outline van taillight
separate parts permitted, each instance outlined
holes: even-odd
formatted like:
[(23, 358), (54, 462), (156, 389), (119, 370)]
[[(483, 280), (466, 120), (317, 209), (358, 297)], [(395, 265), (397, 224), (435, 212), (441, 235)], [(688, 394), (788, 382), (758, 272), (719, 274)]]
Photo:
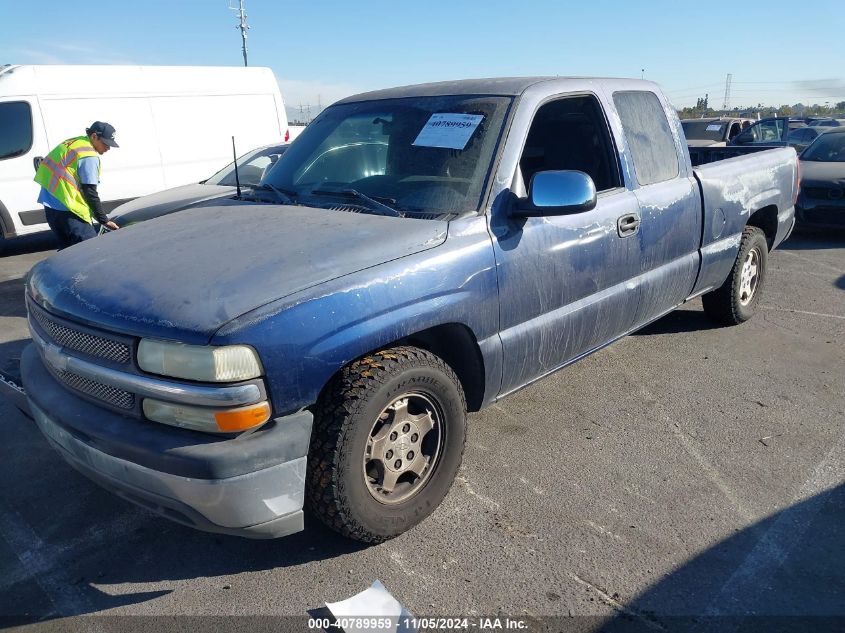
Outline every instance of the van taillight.
[(284, 142), (288, 142), (290, 138), (290, 133), (289, 129), (286, 129), (284, 137)]

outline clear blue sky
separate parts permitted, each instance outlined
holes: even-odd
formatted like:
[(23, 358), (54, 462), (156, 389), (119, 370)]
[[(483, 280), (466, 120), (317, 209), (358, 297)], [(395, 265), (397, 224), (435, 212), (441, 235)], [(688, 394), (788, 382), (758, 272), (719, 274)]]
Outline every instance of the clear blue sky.
[[(587, 75), (647, 78), (661, 83), (677, 107), (695, 104), (696, 99), (708, 92), (711, 106), (720, 107), (724, 98), (726, 74), (733, 73), (730, 106), (805, 104), (845, 101), (845, 14), (841, 1), (817, 0), (810, 2), (697, 2), (597, 0), (586, 1), (471, 0), (389, 0), (323, 1), (247, 0), (249, 64), (273, 68), (291, 112), (301, 104), (314, 107), (359, 91), (412, 83), (473, 77), (528, 75)], [(227, 0), (161, 0), (62, 2), (54, 0), (0, 0), (0, 63), (86, 63), (180, 65), (242, 65), (240, 34)]]

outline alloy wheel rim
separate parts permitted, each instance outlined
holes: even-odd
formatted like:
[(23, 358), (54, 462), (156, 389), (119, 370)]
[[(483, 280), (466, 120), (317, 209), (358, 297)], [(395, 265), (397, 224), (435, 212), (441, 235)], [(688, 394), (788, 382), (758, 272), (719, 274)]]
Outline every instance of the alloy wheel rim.
[(753, 248), (748, 253), (743, 263), (740, 278), (739, 299), (741, 306), (746, 306), (751, 302), (753, 298), (759, 283), (760, 273), (760, 256), (757, 249)]
[(442, 411), (430, 397), (418, 392), (409, 392), (394, 399), (377, 417), (369, 433), (363, 460), (363, 476), (370, 494), (378, 501), (386, 505), (394, 505), (405, 501), (415, 495), (426, 485), (440, 458), (444, 440)]

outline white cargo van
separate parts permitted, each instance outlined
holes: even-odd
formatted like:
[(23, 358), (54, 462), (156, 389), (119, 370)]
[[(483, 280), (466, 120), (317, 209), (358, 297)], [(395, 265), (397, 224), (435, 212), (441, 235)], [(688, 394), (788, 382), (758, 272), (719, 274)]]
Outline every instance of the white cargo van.
[(102, 180), (98, 190), (106, 212), (125, 201), (157, 191), (202, 180), (232, 161), (232, 135), (241, 154), (256, 147), (286, 141), (289, 134), (284, 104), (275, 78), (270, 68), (134, 66), (8, 65), (0, 67), (0, 225), (3, 237), (8, 238), (47, 229), (43, 208), (36, 203), (40, 187), (34, 182), (34, 160), (47, 155), (60, 141), (85, 134), (85, 129), (98, 119), (114, 126), (119, 147), (102, 156)]

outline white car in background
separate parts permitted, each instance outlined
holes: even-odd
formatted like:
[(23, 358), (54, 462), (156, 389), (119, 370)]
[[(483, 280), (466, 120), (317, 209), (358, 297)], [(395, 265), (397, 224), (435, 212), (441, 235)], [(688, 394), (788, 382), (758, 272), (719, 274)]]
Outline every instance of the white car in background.
[[(234, 161), (209, 178), (200, 182), (176, 187), (134, 199), (119, 206), (110, 214), (110, 218), (122, 227), (183, 210), (216, 198), (230, 196), (236, 193), (237, 186)], [(289, 143), (263, 146), (237, 158), (238, 174), (241, 187), (254, 187), (259, 183), (264, 174), (286, 150)]]

